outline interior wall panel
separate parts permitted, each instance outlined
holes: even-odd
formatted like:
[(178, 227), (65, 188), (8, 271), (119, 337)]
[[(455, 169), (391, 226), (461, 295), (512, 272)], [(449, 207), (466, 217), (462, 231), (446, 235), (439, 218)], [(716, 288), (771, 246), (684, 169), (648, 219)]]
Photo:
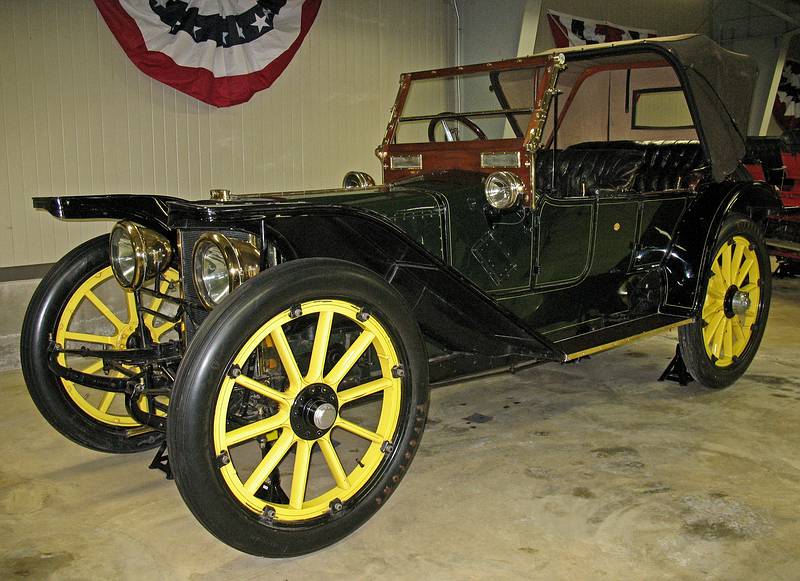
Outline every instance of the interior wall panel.
[(327, 0), (295, 59), (272, 87), (255, 95), (249, 103), (222, 110), (209, 106), (145, 76), (126, 57), (90, 1), (29, 0), (0, 3), (0, 267), (52, 262), (82, 241), (108, 230), (108, 222), (62, 222), (32, 209), (30, 198), (37, 195), (80, 195), (118, 192), (175, 195), (196, 199), (206, 197), (210, 188), (226, 188), (240, 192), (263, 192), (338, 186), (347, 169), (360, 169), (380, 178), (380, 166), (373, 153), (382, 138), (401, 72), (454, 65), (454, 19), (451, 0)]

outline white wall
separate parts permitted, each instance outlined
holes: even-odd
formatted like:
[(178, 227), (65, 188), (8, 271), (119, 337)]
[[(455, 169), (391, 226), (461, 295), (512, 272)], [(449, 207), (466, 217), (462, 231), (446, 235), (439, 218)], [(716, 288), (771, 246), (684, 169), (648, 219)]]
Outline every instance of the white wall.
[(78, 243), (109, 228), (107, 223), (65, 223), (32, 209), (30, 199), (34, 195), (133, 192), (177, 195), (192, 198), (206, 197), (211, 187), (253, 192), (338, 186), (347, 169), (367, 170), (379, 179), (380, 167), (372, 152), (382, 138), (401, 72), (454, 64), (454, 18), (450, 0), (326, 0), (311, 31), (292, 63), (271, 88), (257, 94), (246, 104), (227, 109), (215, 109), (145, 76), (127, 59), (90, 1), (19, 0), (0, 2), (0, 267), (53, 262)]

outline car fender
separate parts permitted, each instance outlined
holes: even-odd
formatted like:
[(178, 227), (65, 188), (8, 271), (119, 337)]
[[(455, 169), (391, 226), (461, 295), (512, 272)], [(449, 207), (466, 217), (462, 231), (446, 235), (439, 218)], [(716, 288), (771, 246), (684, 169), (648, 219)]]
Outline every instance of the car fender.
[(763, 182), (724, 182), (711, 185), (701, 192), (691, 203), (682, 217), (666, 255), (663, 265), (667, 281), (666, 295), (661, 309), (663, 313), (684, 316), (694, 316), (698, 311), (702, 298), (700, 294), (712, 259), (711, 252), (723, 223), (728, 216), (734, 213), (741, 214), (763, 224), (769, 215), (782, 211), (783, 207), (777, 189)]
[(520, 360), (566, 360), (563, 351), (493, 299), (441, 259), (430, 252), (387, 218), (377, 212), (360, 207), (274, 199), (264, 199), (227, 203), (200, 203), (158, 196), (115, 196), (36, 198), (33, 204), (62, 219), (110, 218), (135, 220), (143, 225), (167, 232), (174, 241), (177, 229), (232, 229), (249, 231), (276, 244), (284, 256), (295, 258), (327, 257), (344, 260), (366, 267), (380, 275), (402, 295), (415, 315), (426, 340), (447, 352), (475, 355), (484, 360), (480, 367), (505, 365)]

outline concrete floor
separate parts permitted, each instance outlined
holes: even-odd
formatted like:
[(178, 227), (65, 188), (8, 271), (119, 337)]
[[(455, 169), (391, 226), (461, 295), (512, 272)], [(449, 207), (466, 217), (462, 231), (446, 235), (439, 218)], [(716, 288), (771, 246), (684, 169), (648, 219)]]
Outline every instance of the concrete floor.
[[(657, 337), (568, 366), (551, 365), (435, 390), (428, 428), (411, 471), (386, 507), (355, 534), (327, 550), (302, 558), (274, 561), (245, 556), (216, 541), (188, 514), (173, 484), (146, 468), (150, 455), (114, 457), (83, 450), (57, 435), (37, 414), (17, 373), (0, 374), (0, 456), (0, 578), (65, 579), (197, 579), (227, 577), (241, 579), (365, 578), (718, 579), (800, 579), (800, 372), (796, 358), (800, 344), (800, 281), (778, 281), (765, 342), (749, 373), (733, 387), (722, 392), (655, 382), (674, 351), (674, 336)], [(475, 412), (494, 418), (487, 423), (469, 424), (464, 418)]]

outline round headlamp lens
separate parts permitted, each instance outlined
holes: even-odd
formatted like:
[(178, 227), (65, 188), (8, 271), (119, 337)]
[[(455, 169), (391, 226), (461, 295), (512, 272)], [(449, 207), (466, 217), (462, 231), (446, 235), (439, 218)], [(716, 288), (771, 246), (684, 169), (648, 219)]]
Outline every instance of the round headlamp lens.
[(260, 254), (258, 249), (250, 242), (228, 237), (218, 232), (209, 232), (202, 235), (194, 245), (193, 259), (194, 284), (201, 301), (207, 309), (212, 309), (225, 299), (232, 291), (247, 280), (258, 274), (260, 265)]
[(231, 289), (228, 268), (224, 255), (220, 248), (214, 244), (206, 243), (200, 250), (196, 264), (196, 278), (202, 286), (201, 291), (208, 302), (217, 305), (228, 295)]
[(485, 191), (486, 199), (489, 205), (497, 209), (508, 209), (516, 205), (517, 202), (524, 190), (524, 185), (521, 179), (515, 174), (505, 171), (501, 171), (490, 174), (487, 178), (485, 185)]
[(121, 221), (114, 225), (110, 237), (110, 253), (111, 265), (115, 276), (120, 285), (128, 289), (140, 288), (143, 284), (168, 268), (172, 257), (172, 248), (168, 239), (160, 233), (128, 221)]
[(112, 263), (113, 269), (118, 278), (128, 286), (132, 285), (134, 280), (136, 268), (136, 254), (132, 240), (128, 233), (121, 229), (116, 229), (112, 238)]

